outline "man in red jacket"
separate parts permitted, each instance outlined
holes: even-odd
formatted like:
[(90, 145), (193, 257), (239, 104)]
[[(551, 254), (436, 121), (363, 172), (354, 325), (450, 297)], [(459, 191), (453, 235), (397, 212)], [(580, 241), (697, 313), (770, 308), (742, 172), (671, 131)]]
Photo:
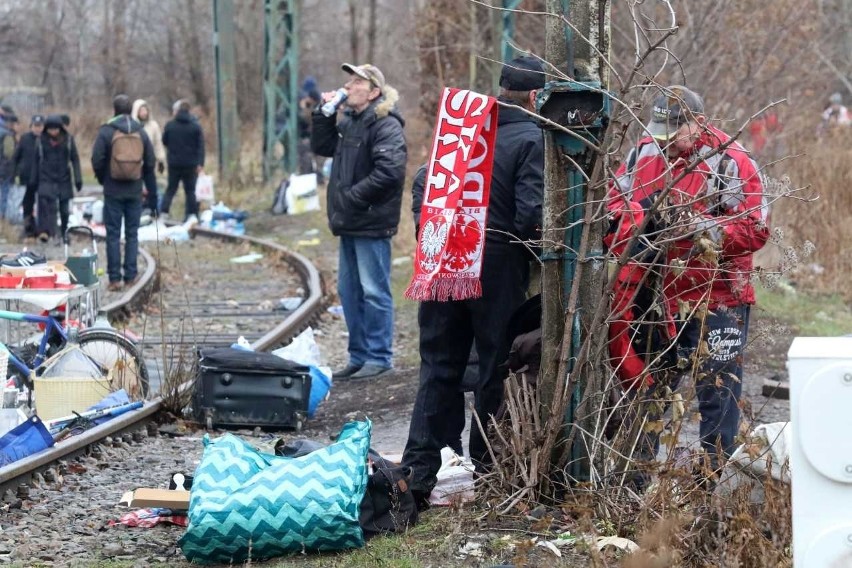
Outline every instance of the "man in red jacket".
[[(646, 132), (617, 171), (607, 204), (613, 216), (610, 250), (621, 250), (637, 228), (645, 229), (642, 241), (664, 255), (661, 269), (662, 297), (677, 326), (677, 350), (691, 361), (690, 372), (695, 382), (701, 417), (700, 431), (701, 443), (714, 469), (721, 467), (725, 458), (735, 449), (740, 417), (738, 402), (742, 391), (743, 350), (746, 345), (750, 306), (756, 301), (751, 283), (752, 254), (764, 246), (768, 238), (767, 207), (757, 166), (745, 149), (725, 133), (707, 123), (702, 97), (683, 86), (670, 86), (654, 100), (651, 120), (645, 127)], [(611, 358), (621, 362), (619, 377), (629, 384), (628, 369), (642, 367), (629, 360), (637, 355), (627, 341), (611, 345)], [(654, 381), (652, 377), (636, 375), (633, 385)], [(630, 264), (621, 272), (632, 279), (638, 274)]]

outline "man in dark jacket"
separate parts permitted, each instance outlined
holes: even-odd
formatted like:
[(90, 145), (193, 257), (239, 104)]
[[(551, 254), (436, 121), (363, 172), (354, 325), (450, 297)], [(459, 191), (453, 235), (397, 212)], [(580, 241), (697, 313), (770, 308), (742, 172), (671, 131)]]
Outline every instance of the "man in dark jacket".
[(166, 124), (162, 138), (163, 144), (167, 149), (168, 177), (168, 183), (161, 207), (161, 213), (168, 215), (172, 201), (178, 188), (178, 184), (182, 181), (186, 197), (185, 220), (193, 215), (197, 218), (198, 208), (195, 192), (197, 178), (203, 168), (205, 157), (204, 138), (201, 126), (190, 114), (190, 106), (188, 102), (182, 100), (178, 105), (178, 111), (174, 118)]
[(83, 185), (78, 151), (73, 137), (66, 131), (59, 115), (49, 115), (45, 120), (44, 131), (36, 141), (36, 148), (28, 183), (35, 185), (38, 202), (38, 225), (39, 241), (46, 242), (55, 235), (57, 220), (57, 204), (61, 225), (60, 238), (64, 239), (69, 217), (69, 203), (73, 195), (73, 187), (79, 192)]
[[(534, 118), (518, 109), (502, 106), (499, 111), (481, 278), (482, 297), (471, 300), (421, 303), (419, 312), (421, 365), (419, 386), (402, 464), (413, 468), (412, 490), (421, 505), (425, 504), (436, 482), (436, 476), (441, 464), (440, 449), (458, 436), (459, 413), (464, 413), (463, 379), (474, 339), (479, 358), (479, 382), (474, 390), (476, 414), (485, 428), (502, 402), (504, 373), (497, 368), (507, 359), (510, 346), (507, 330), (511, 316), (524, 301), (529, 279), (529, 258), (525, 245), (513, 241), (539, 240), (543, 194), (543, 136)], [(532, 57), (522, 57), (504, 66), (501, 76), (500, 101), (533, 111), (536, 91), (544, 86), (545, 78), (540, 62)], [(470, 434), (469, 453), (479, 472), (489, 464), (486, 443), (474, 421)]]
[[(120, 94), (113, 99), (115, 116), (100, 128), (92, 152), (92, 167), (98, 182), (104, 187), (104, 222), (106, 226), (108, 289), (114, 291), (122, 290), (122, 278), (129, 286), (137, 281), (138, 231), (142, 209), (143, 195), (156, 191), (155, 167), (156, 163), (153, 147), (141, 124), (131, 118), (132, 104), (128, 95)], [(124, 262), (122, 267), (120, 242), (122, 221), (125, 227), (124, 232), (125, 243)], [(117, 160), (120, 152), (123, 160)], [(143, 191), (143, 180), (147, 189)]]
[(10, 107), (4, 106), (0, 115), (0, 218), (6, 219), (6, 210), (11, 186), (14, 180), (15, 172), (15, 168), (13, 159), (17, 144), (16, 131), (17, 118)]
[(23, 237), (36, 237), (34, 210), (36, 195), (36, 185), (30, 183), (31, 170), (36, 156), (37, 142), (43, 131), (45, 119), (43, 115), (37, 114), (31, 117), (30, 131), (22, 135), (14, 154), (14, 161), (20, 185), (26, 187), (23, 199), (23, 218), (24, 222)]
[[(392, 369), (393, 301), (390, 286), (391, 237), (397, 232), (408, 149), (403, 134), (404, 121), (395, 108), (398, 92), (388, 85), (381, 71), (376, 66), (344, 64), (341, 68), (351, 76), (344, 88), (348, 91), (347, 110), (339, 121), (336, 115), (327, 117), (317, 110), (312, 117), (311, 147), (315, 154), (334, 158), (328, 186), (327, 213), (332, 234), (340, 237), (338, 292), (349, 332), (349, 364), (333, 376), (357, 379), (375, 377)], [(330, 101), (335, 93), (327, 92), (322, 95), (324, 103)]]

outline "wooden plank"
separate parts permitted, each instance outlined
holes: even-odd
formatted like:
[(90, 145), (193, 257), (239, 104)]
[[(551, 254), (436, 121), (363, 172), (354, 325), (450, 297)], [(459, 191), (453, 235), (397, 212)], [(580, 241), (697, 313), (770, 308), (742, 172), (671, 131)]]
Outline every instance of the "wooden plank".
[(768, 378), (763, 380), (762, 395), (769, 398), (773, 398), (783, 400), (789, 400), (790, 394), (789, 384), (788, 381), (784, 381), (773, 378)]

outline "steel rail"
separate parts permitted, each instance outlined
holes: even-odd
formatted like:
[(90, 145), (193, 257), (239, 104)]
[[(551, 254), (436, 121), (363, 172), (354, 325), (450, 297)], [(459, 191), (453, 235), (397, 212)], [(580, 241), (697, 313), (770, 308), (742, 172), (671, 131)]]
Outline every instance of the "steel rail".
[[(63, 459), (70, 459), (83, 453), (90, 447), (109, 437), (140, 428), (161, 409), (163, 403), (162, 396), (146, 402), (142, 408), (121, 415), (76, 436), (64, 440), (47, 450), (12, 463), (0, 468), (0, 493), (29, 481), (35, 473), (48, 469), (54, 463)], [(319, 316), (324, 296), (323, 284), (317, 269), (307, 258), (277, 243), (244, 235), (233, 235), (206, 229), (194, 228), (191, 235), (237, 243), (247, 243), (276, 253), (293, 267), (302, 279), (307, 295), (304, 302), (278, 325), (252, 343), (253, 350), (266, 351), (293, 338)], [(145, 304), (155, 288), (157, 276), (157, 268), (153, 257), (141, 247), (139, 251), (146, 261), (146, 267), (136, 284), (125, 291), (119, 299), (99, 308), (99, 315), (112, 320), (125, 317)], [(191, 382), (186, 382), (180, 389), (191, 388)]]

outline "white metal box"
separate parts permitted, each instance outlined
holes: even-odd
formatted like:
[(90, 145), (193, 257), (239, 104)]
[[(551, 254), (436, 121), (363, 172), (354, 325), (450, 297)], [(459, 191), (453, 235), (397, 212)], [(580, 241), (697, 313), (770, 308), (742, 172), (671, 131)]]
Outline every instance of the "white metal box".
[(820, 338), (800, 337), (795, 339), (789, 350), (787, 364), (790, 383), (791, 420), (793, 430), (791, 456), (794, 568), (852, 568), (852, 337), (826, 337)]

